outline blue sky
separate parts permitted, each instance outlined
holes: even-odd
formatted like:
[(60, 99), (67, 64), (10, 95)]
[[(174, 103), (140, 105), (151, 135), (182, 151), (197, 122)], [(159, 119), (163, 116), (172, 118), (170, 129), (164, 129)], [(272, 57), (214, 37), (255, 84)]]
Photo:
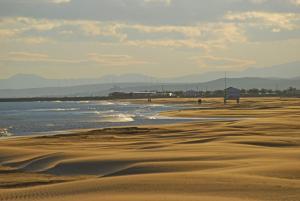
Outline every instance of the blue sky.
[(35, 74), (50, 78), (77, 78), (98, 77), (109, 74), (140, 73), (160, 77), (168, 77), (212, 71), (239, 71), (251, 67), (266, 67), (300, 60), (300, 0), (294, 0), (187, 0), (0, 0), (0, 78), (6, 78), (18, 73)]

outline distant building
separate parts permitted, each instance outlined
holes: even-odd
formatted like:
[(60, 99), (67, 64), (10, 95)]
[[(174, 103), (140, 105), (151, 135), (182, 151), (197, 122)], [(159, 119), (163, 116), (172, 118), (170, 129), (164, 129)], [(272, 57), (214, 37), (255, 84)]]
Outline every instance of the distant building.
[(153, 96), (156, 94), (153, 92), (132, 92), (128, 93), (124, 92), (114, 92), (109, 94), (109, 97), (118, 99), (119, 98), (127, 99), (136, 98), (148, 98)]
[(154, 98), (155, 96), (158, 97), (175, 97), (176, 95), (174, 93), (170, 92), (157, 92), (154, 94)]
[(156, 93), (154, 92), (132, 92), (129, 94), (131, 94), (133, 98), (146, 98), (154, 96)]
[(109, 94), (109, 97), (117, 99), (121, 98), (122, 99), (133, 99), (148, 98), (146, 99), (153, 98), (158, 98), (171, 97), (175, 97), (175, 94), (174, 94), (170, 92), (128, 92), (130, 93), (124, 92), (114, 92)]
[(183, 92), (183, 96), (186, 97), (201, 97), (202, 95), (202, 93), (198, 91), (190, 90)]
[(227, 100), (236, 100), (238, 104), (240, 101), (240, 96), (241, 92), (240, 89), (234, 88), (235, 87), (230, 87), (226, 89), (225, 88), (224, 101), (225, 105), (227, 102)]

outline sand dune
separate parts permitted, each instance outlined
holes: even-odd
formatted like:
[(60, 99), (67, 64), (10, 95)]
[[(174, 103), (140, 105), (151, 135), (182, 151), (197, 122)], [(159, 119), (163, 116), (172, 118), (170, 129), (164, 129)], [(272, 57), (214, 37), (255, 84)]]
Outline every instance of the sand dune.
[[(296, 201), (300, 200), (300, 123), (300, 100), (296, 99), (283, 100), (271, 99), (245, 99), (239, 106), (233, 105), (224, 106), (219, 99), (206, 100), (209, 104), (210, 109), (196, 109), (195, 100), (187, 99), (182, 100), (188, 107), (192, 106), (191, 109), (167, 112), (163, 115), (196, 117), (229, 116), (244, 117), (234, 121), (224, 121), (196, 122), (181, 124), (119, 128), (114, 128), (83, 132), (66, 135), (46, 136), (6, 139), (0, 141), (0, 200), (25, 200), (39, 200), (52, 201), (56, 200), (71, 201), (89, 200), (120, 201), (176, 200), (227, 201), (246, 201), (283, 200)], [(160, 99), (155, 103), (166, 103), (170, 100)], [(179, 104), (181, 100), (173, 99), (170, 101)]]

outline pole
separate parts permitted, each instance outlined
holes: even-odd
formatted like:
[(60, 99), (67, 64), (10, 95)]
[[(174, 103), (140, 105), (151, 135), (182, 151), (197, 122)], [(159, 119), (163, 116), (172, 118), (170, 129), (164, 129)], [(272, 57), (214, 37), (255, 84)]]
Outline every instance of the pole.
[(228, 103), (227, 102), (227, 72), (225, 72), (224, 81), (224, 104)]

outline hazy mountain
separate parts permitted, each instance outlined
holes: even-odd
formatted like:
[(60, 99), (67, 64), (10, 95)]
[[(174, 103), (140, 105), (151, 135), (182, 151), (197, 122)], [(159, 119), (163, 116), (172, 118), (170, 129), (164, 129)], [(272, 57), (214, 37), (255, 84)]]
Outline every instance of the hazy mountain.
[(109, 75), (101, 77), (98, 81), (101, 83), (133, 83), (148, 82), (150, 83), (156, 80), (157, 79), (153, 77), (140, 74), (126, 74), (122, 75)]
[(79, 85), (83, 85), (94, 84), (98, 83), (98, 80), (94, 79), (71, 79), (67, 80), (59, 79), (47, 79), (36, 75), (22, 74), (18, 74), (6, 79), (4, 79), (0, 80), (0, 89), (17, 89), (34, 88), (39, 87), (37, 88), (52, 87), (62, 87)]
[[(34, 88), (57, 87), (63, 87), (85, 85), (89, 85), (109, 83), (111, 84), (124, 83), (193, 83), (206, 82), (224, 77), (224, 72), (210, 72), (202, 74), (195, 74), (172, 78), (156, 78), (149, 76), (138, 74), (110, 75), (104, 76), (99, 78), (89, 79), (47, 79), (39, 76), (33, 75), (19, 74), (7, 79), (0, 80), (0, 89), (19, 89)], [(300, 61), (296, 62), (290, 63), (265, 68), (249, 68), (246, 70), (239, 72), (227, 72), (228, 77), (234, 78), (243, 77), (249, 77), (290, 78), (294, 78), (300, 75)]]
[[(119, 92), (147, 91), (152, 90), (160, 91), (163, 90), (173, 90), (171, 91), (180, 90), (211, 90), (224, 89), (224, 79), (219, 79), (211, 81), (200, 83), (161, 83), (157, 84), (151, 83), (122, 83), (117, 85), (111, 84), (104, 84), (90, 85), (67, 87), (36, 88), (30, 89), (22, 89), (4, 90), (0, 90), (0, 98), (17, 97), (55, 97), (78, 96), (105, 96), (112, 92), (118, 91)], [(287, 79), (265, 78), (228, 78), (227, 81), (227, 86), (232, 86), (240, 88), (248, 89), (252, 88), (281, 89), (285, 89), (291, 86), (293, 87), (300, 88), (300, 79)]]
[(268, 77), (287, 78), (292, 78), (296, 76), (300, 76), (300, 61), (295, 61), (297, 62), (288, 63), (274, 66), (266, 68), (250, 68), (244, 71), (240, 74), (242, 78), (243, 77), (247, 76), (250, 77)]
[[(232, 78), (247, 77), (273, 78), (295, 78), (300, 77), (300, 61), (295, 62), (283, 64), (282, 64), (269, 67), (264, 67), (256, 68), (252, 67), (247, 69), (243, 71), (237, 72), (236, 71), (226, 72), (227, 76)], [(217, 78), (222, 78), (225, 76), (225, 72), (215, 71), (217, 72), (210, 72), (202, 74), (197, 74), (184, 76), (176, 78), (170, 79), (167, 81), (172, 82), (182, 82), (184, 83), (189, 82), (206, 82), (212, 80), (219, 79)]]
[(118, 75), (120, 76), (114, 75), (110, 75), (104, 76), (100, 78), (88, 79), (47, 79), (36, 75), (24, 74), (18, 74), (6, 79), (0, 80), (0, 89), (19, 89), (34, 88), (57, 87), (63, 87), (83, 85), (89, 85), (105, 83), (128, 83), (133, 82), (131, 83), (142, 82), (150, 82), (154, 80), (152, 77), (138, 74), (132, 74)]

